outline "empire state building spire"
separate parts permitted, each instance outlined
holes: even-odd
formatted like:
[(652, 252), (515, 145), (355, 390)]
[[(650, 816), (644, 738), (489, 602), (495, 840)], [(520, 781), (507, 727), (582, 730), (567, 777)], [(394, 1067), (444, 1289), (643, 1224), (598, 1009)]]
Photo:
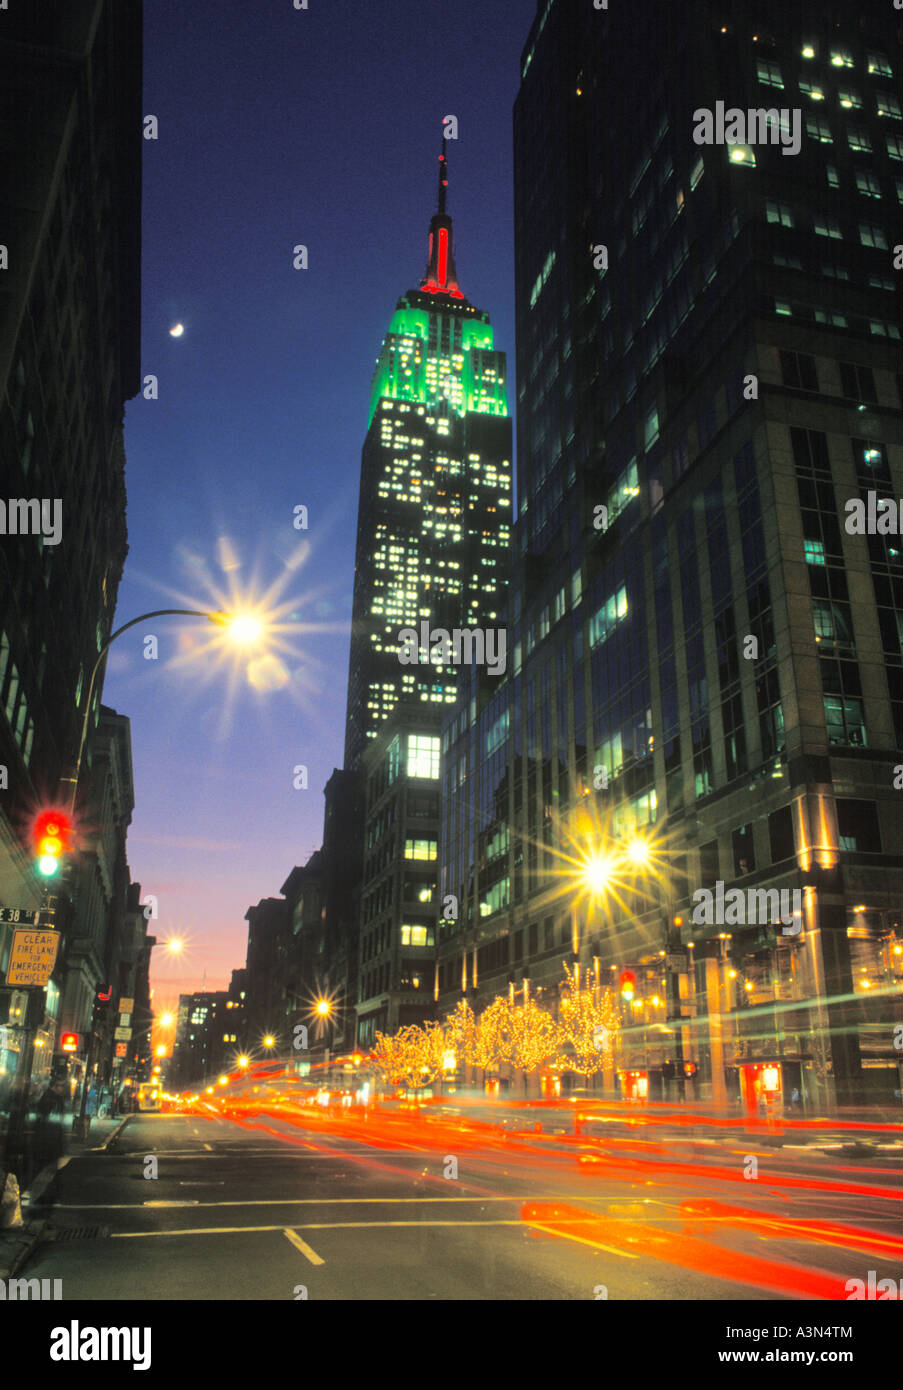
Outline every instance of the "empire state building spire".
[(464, 297), (458, 286), (452, 247), (452, 221), (446, 212), (446, 197), (448, 185), (446, 143), (443, 137), (443, 148), (439, 158), (438, 208), (430, 223), (429, 250), (426, 274), (422, 280), (420, 288), (430, 293), (446, 294), (459, 299)]

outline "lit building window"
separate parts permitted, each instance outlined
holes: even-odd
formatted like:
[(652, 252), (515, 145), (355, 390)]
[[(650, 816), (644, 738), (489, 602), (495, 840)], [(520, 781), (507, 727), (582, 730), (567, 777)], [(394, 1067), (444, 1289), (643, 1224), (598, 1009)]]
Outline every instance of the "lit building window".
[(808, 135), (823, 143), (833, 143), (833, 138), (830, 126), (824, 119), (813, 113), (808, 113), (806, 119), (806, 127)]
[(757, 65), (758, 78), (761, 83), (775, 87), (783, 88), (784, 84), (779, 65), (771, 60), (759, 59)]
[(857, 190), (864, 195), (880, 199), (882, 195), (878, 181), (874, 174), (869, 171), (861, 170), (856, 170), (856, 180)]
[(859, 224), (860, 238), (862, 245), (879, 249), (887, 249), (888, 245), (883, 229), (872, 224)]
[(893, 72), (888, 59), (885, 54), (870, 52), (867, 56), (868, 74), (887, 76), (893, 76)]
[(437, 859), (437, 841), (426, 839), (405, 839), (405, 858), (409, 860), (425, 860), (432, 861)]
[(409, 777), (426, 778), (434, 780), (440, 777), (440, 737), (410, 734), (407, 740), (407, 771)]
[(786, 204), (769, 199), (766, 202), (766, 214), (768, 223), (776, 223), (788, 227), (793, 227), (792, 209)]
[(814, 218), (814, 230), (817, 235), (829, 237), (835, 239), (842, 239), (842, 234), (839, 223), (837, 219), (818, 214)]

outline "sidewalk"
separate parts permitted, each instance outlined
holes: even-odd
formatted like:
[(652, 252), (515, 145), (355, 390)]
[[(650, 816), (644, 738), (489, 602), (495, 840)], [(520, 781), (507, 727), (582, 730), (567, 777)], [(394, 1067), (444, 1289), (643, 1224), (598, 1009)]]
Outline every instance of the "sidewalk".
[(73, 1116), (67, 1116), (65, 1121), (64, 1156), (37, 1174), (28, 1191), (20, 1194), (23, 1222), (21, 1226), (0, 1230), (0, 1281), (12, 1277), (25, 1261), (40, 1238), (49, 1220), (49, 1211), (41, 1202), (60, 1170), (73, 1159), (93, 1150), (102, 1150), (130, 1116), (118, 1116), (92, 1120), (88, 1139), (74, 1139), (71, 1133)]

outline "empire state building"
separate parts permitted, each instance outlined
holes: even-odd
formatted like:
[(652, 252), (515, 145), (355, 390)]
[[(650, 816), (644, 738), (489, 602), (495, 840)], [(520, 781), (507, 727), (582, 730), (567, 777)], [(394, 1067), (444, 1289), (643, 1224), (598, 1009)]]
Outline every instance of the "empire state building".
[(419, 286), (399, 298), (376, 362), (369, 405), (368, 429), (362, 452), (346, 726), (345, 768), (357, 768), (368, 741), (401, 701), (432, 711), (456, 699), (457, 667), (434, 660), (411, 666), (399, 662), (399, 631), (428, 622), (446, 628), (484, 628), (504, 621), (512, 500), (512, 431), (507, 402), (506, 354), (495, 349), (489, 314), (473, 306), (459, 288), (454, 256), (452, 219), (447, 212), (447, 154), (439, 157), (438, 207), (430, 223), (427, 268)]

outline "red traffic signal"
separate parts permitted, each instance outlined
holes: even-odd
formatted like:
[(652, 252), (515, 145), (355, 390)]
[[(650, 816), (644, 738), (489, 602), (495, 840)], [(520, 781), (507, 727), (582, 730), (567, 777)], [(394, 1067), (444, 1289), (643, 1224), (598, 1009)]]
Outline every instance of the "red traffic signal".
[(64, 1033), (61, 1038), (61, 1049), (65, 1052), (74, 1052), (78, 1050), (79, 1044), (79, 1034), (75, 1033)]
[(696, 1076), (697, 1072), (697, 1064), (691, 1061), (685, 1061), (683, 1065), (684, 1074), (686, 1078), (692, 1078)]
[(623, 997), (628, 1000), (632, 999), (635, 993), (636, 981), (634, 973), (628, 970), (621, 972), (620, 981), (620, 992)]
[(72, 821), (63, 811), (49, 809), (38, 813), (34, 823), (32, 833), (33, 846), (37, 861), (38, 872), (45, 877), (52, 877), (58, 872), (62, 856), (70, 850), (72, 833)]

